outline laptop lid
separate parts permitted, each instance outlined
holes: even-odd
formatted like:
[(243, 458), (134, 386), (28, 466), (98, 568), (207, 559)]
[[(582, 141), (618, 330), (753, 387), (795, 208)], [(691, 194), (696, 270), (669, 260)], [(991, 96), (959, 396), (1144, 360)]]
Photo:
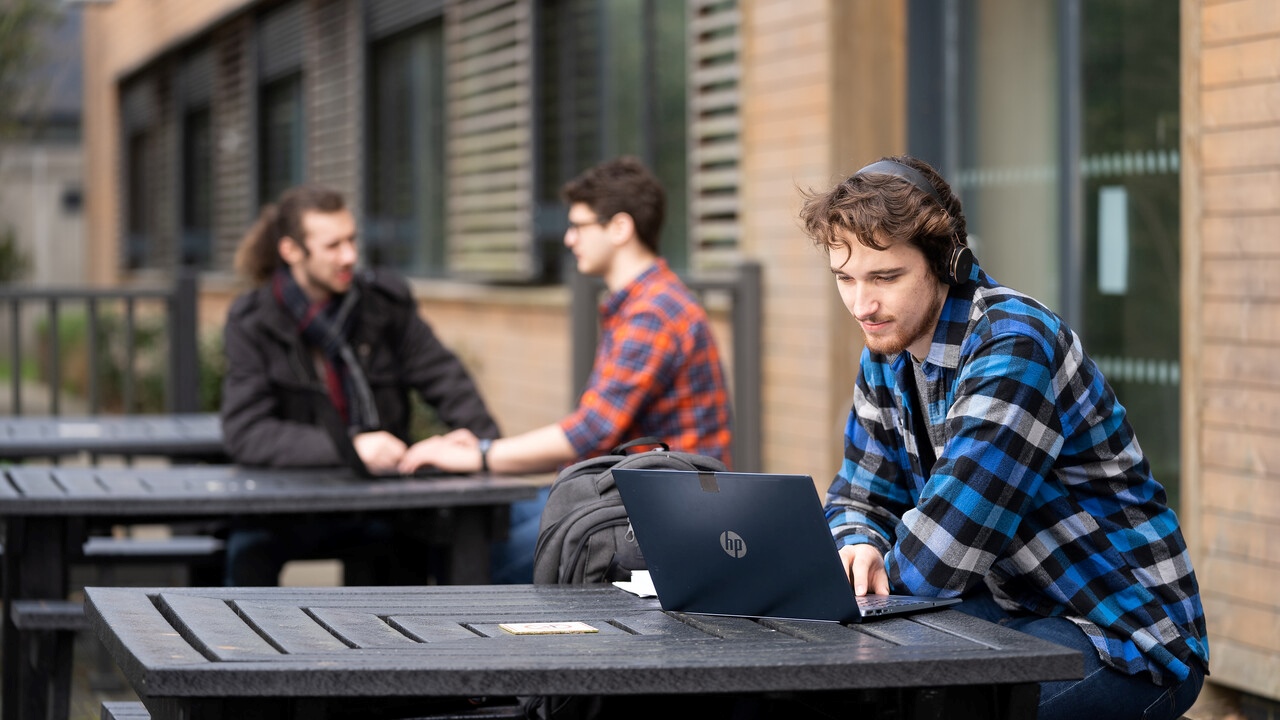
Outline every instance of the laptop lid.
[(612, 471), (663, 609), (683, 612), (859, 623), (864, 617), (912, 612), (953, 604), (959, 600), (897, 596), (868, 596), (867, 603), (891, 607), (861, 610), (848, 581), (810, 476), (799, 475), (618, 468)]

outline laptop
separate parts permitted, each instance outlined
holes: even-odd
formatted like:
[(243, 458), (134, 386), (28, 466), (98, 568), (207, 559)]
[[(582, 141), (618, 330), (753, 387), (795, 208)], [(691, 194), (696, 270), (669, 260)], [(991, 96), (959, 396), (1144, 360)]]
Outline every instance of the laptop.
[(872, 595), (856, 598), (848, 581), (811, 478), (803, 475), (618, 468), (612, 472), (659, 600), (664, 610), (706, 614), (857, 623), (867, 619), (935, 609), (958, 603), (959, 599)]

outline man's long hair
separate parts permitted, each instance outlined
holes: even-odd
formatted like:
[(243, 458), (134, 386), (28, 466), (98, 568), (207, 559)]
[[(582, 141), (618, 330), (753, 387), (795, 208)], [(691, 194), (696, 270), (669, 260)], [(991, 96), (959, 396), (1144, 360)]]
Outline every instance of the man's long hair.
[(284, 262), (279, 253), (279, 240), (288, 236), (306, 251), (305, 236), (302, 220), (304, 213), (311, 211), (331, 213), (345, 209), (345, 203), (341, 194), (331, 189), (315, 185), (301, 185), (286, 190), (275, 203), (266, 203), (253, 225), (242, 239), (235, 255), (235, 269), (256, 285), (264, 284)]

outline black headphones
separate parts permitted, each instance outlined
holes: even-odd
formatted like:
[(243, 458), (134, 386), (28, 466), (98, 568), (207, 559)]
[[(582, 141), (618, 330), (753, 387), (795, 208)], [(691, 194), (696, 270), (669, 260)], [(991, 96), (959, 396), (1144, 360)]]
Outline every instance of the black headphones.
[[(884, 174), (893, 176), (907, 181), (936, 200), (942, 209), (947, 212), (946, 205), (936, 189), (923, 174), (913, 167), (891, 160), (881, 160), (863, 167), (854, 173), (854, 177), (867, 174)], [(941, 279), (947, 284), (952, 286), (965, 284), (969, 281), (975, 259), (970, 248), (960, 242), (955, 232), (952, 233), (953, 246), (946, 260), (945, 273)]]

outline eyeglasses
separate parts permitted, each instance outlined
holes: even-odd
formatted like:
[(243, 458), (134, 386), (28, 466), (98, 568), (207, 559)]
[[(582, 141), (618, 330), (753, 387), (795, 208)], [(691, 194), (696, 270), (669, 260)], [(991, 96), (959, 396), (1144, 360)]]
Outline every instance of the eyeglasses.
[(568, 229), (576, 232), (580, 232), (585, 228), (595, 225), (605, 226), (613, 218), (603, 219), (603, 220), (597, 216), (591, 220), (582, 222), (574, 222), (570, 220)]

